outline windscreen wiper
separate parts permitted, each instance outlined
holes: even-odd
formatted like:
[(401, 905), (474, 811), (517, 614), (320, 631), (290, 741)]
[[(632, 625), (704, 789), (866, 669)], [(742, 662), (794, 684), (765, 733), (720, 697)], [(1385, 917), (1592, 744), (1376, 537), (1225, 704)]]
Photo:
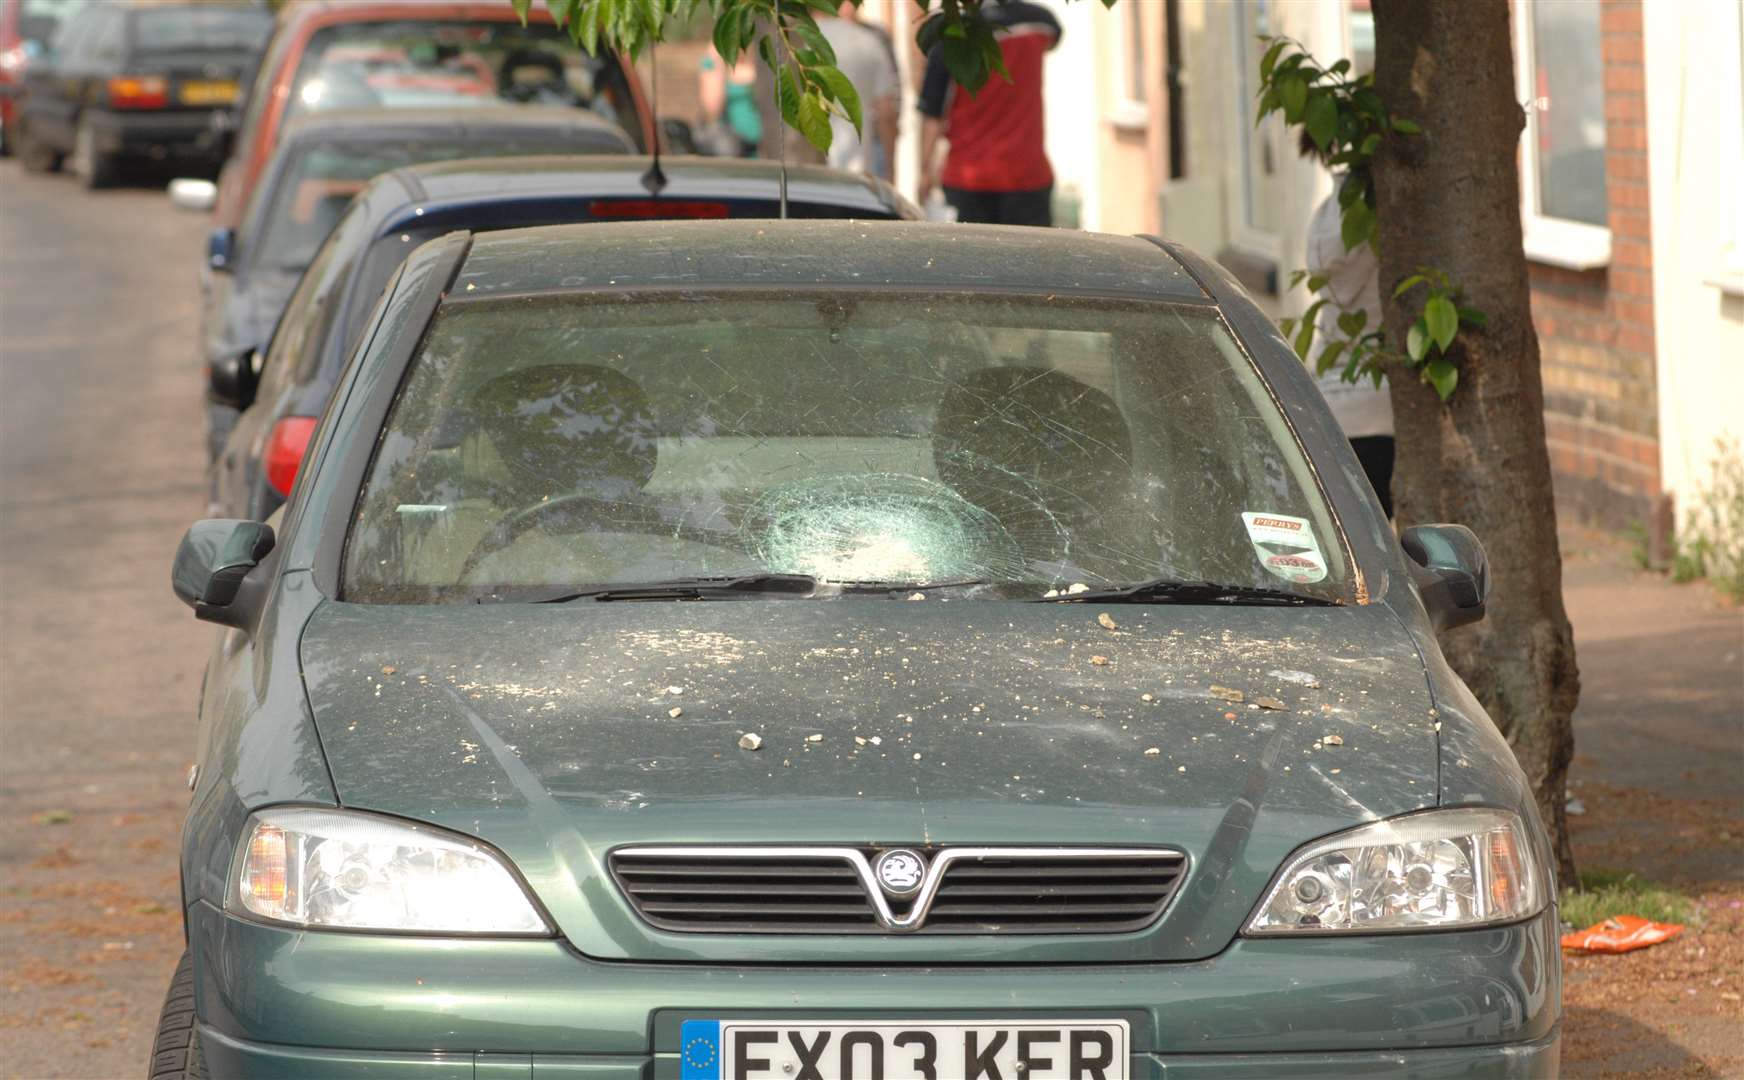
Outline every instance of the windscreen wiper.
[(690, 577), (655, 582), (598, 586), (568, 592), (534, 601), (541, 603), (561, 603), (581, 599), (592, 599), (597, 601), (742, 598), (762, 594), (808, 595), (815, 591), (819, 583), (817, 577), (801, 574), (754, 573), (736, 576)]
[(1154, 603), (1307, 606), (1339, 606), (1339, 601), (1278, 589), (1204, 581), (1192, 582), (1169, 578), (1159, 578), (1120, 587), (1082, 591), (1038, 598), (1037, 602)]

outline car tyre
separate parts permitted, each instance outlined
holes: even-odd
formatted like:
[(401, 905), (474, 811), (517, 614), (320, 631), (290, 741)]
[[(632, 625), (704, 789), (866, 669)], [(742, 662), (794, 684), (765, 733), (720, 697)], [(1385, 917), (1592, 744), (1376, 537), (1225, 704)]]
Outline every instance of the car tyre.
[(168, 989), (155, 1038), (147, 1080), (204, 1080), (208, 1077), (195, 1028), (195, 1006), (191, 955), (184, 950)]
[(115, 155), (98, 151), (96, 144), (96, 133), (86, 119), (81, 119), (76, 130), (72, 160), (74, 169), (86, 189), (93, 190), (109, 186), (113, 181), (115, 169)]
[(15, 124), (16, 145), (15, 151), (23, 170), (34, 173), (51, 173), (59, 170), (64, 156), (34, 137), (24, 119), (20, 118)]

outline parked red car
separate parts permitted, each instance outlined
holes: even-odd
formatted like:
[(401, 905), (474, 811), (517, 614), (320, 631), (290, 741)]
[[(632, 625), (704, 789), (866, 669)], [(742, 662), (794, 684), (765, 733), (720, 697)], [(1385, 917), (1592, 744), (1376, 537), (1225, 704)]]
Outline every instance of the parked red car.
[(234, 229), (288, 118), (326, 108), (462, 107), (502, 103), (565, 104), (593, 110), (622, 127), (640, 149), (651, 145), (656, 132), (633, 69), (610, 51), (593, 58), (575, 47), (542, 4), (534, 6), (524, 27), (508, 0), (312, 0), (285, 6), (241, 110), (229, 158), (221, 173), (214, 214), (216, 227)]
[(31, 62), (43, 54), (60, 25), (89, 0), (0, 0), (0, 154), (11, 154), (15, 145), (16, 115), (25, 72)]

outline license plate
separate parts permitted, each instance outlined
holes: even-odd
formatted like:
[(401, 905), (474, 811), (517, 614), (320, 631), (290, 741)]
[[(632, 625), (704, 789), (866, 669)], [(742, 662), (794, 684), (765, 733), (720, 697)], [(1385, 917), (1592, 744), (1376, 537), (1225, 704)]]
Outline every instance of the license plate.
[(1126, 1080), (1129, 1026), (1125, 1020), (1039, 1020), (944, 1023), (933, 1021), (880, 1021), (853, 1023), (813, 1021), (687, 1020), (680, 1027), (681, 1080)]
[(190, 80), (182, 82), (179, 90), (181, 103), (188, 105), (211, 105), (232, 104), (237, 100), (238, 84), (231, 80)]

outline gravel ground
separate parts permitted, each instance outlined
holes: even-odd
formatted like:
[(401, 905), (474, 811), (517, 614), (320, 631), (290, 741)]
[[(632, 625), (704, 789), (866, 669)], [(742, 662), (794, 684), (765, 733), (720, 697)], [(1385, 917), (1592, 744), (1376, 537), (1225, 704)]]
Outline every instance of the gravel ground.
[[(0, 990), (0, 1073), (7, 1077), (131, 1077), (142, 1073), (162, 996), (181, 946), (175, 862), (198, 674), (212, 635), (171, 598), (167, 565), (182, 528), (202, 511), (200, 381), (194, 357), (195, 267), (203, 235), (202, 218), (176, 214), (153, 187), (86, 195), (67, 177), (29, 177), (0, 161)], [(1615, 546), (1584, 536), (1571, 545), (1568, 594), (1585, 682), (1574, 776), (1589, 812), (1577, 821), (1577, 850), (1588, 865), (1634, 869), (1700, 895), (1700, 918), (1676, 942), (1623, 957), (1568, 958), (1566, 1076), (1744, 1076), (1744, 830), (1744, 619), (1701, 586), (1680, 588), (1632, 571)]]

